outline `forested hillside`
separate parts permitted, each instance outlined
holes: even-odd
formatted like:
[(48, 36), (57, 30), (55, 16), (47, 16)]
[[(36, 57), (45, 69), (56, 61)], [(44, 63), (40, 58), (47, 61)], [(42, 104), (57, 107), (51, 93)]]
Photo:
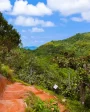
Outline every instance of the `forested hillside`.
[[(71, 97), (69, 98), (80, 100), (82, 104), (86, 104), (89, 103), (90, 101), (89, 94), (90, 90), (90, 33), (85, 33), (81, 34), (79, 33), (74, 36), (64, 40), (60, 41), (52, 41), (48, 43), (47, 43), (39, 48), (35, 51), (36, 55), (40, 56), (41, 57), (48, 57), (50, 61), (50, 65), (52, 62), (52, 66), (56, 66), (54, 68), (54, 73), (56, 68), (56, 71), (58, 71), (59, 76), (56, 76), (56, 73), (55, 76), (55, 77), (59, 77), (57, 78), (57, 82), (53, 81), (56, 83), (58, 83), (59, 87), (60, 87), (58, 91), (66, 97)], [(88, 102), (87, 101), (88, 99)]]
[[(39, 52), (40, 55), (44, 54), (45, 55), (49, 55), (47, 54), (52, 55), (50, 54), (56, 55), (57, 54), (64, 55), (65, 53), (69, 55), (71, 54), (76, 57), (77, 55), (77, 57), (80, 56), (84, 55), (82, 56), (89, 55), (90, 40), (90, 31), (89, 33), (85, 33), (81, 34), (79, 33), (75, 35), (74, 36), (64, 40), (56, 41), (52, 41), (48, 43), (47, 43), (39, 48), (38, 50), (37, 48), (37, 54)], [(45, 50), (44, 52), (42, 51)]]
[[(74, 36), (64, 40), (56, 41), (52, 41), (41, 46), (35, 50), (34, 51), (28, 50), (25, 49), (20, 47), (21, 42), (19, 33), (14, 29), (12, 25), (9, 25), (7, 21), (3, 18), (2, 14), (0, 12), (0, 23), (1, 21), (0, 28), (0, 73), (1, 73), (8, 78), (15, 81), (16, 80), (21, 80), (29, 84), (36, 85), (43, 88), (51, 91), (55, 93), (60, 99), (65, 98), (66, 100), (65, 104), (70, 112), (90, 112), (90, 61), (90, 33), (85, 33), (81, 34), (79, 33)], [(56, 83), (58, 85), (58, 89), (54, 91), (53, 87)]]

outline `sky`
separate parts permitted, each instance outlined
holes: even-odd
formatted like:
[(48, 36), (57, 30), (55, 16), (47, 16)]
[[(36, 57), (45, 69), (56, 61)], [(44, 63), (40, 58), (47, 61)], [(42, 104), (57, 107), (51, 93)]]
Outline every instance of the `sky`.
[(16, 30), (20, 33), (23, 46), (39, 46), (53, 40), (61, 40), (69, 37), (76, 34), (77, 33), (90, 32), (90, 0), (0, 0), (0, 12), (2, 12), (5, 18), (9, 23), (13, 25)]

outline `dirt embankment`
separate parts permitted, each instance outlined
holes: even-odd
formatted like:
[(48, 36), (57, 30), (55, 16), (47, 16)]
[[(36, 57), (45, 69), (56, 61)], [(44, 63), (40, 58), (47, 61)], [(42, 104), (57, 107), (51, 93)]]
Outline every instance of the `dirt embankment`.
[[(42, 90), (39, 90), (33, 86), (27, 86), (23, 85), (20, 83), (16, 83), (7, 85), (8, 81), (4, 77), (0, 76), (0, 93), (3, 92), (2, 96), (0, 98), (0, 112), (25, 112), (25, 110), (26, 106), (24, 100), (25, 97), (29, 95), (26, 93), (30, 91), (33, 92), (36, 96), (40, 97), (40, 99), (44, 101), (52, 99), (55, 99), (55, 97), (47, 93)], [(65, 110), (65, 108), (62, 104), (58, 103), (59, 109), (60, 107), (60, 112), (64, 112)]]
[(1, 75), (0, 76), (0, 96), (2, 94), (4, 90), (8, 83), (8, 80), (4, 77)]

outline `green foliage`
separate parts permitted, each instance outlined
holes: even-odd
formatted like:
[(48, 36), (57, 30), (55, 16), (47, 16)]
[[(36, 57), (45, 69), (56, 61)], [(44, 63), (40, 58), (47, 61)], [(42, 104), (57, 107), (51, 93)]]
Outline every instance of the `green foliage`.
[(87, 95), (85, 101), (85, 107), (86, 107), (90, 109), (90, 95)]
[(86, 33), (80, 34), (81, 33), (77, 34), (74, 36), (64, 40), (60, 41), (52, 41), (44, 45), (39, 47), (36, 51), (36, 54), (39, 55), (47, 55), (45, 56), (50, 55), (57, 55), (61, 56), (61, 55), (65, 56), (66, 55), (68, 57), (73, 57), (77, 56), (75, 57), (81, 56), (85, 56), (90, 54), (90, 48), (89, 50), (90, 46), (90, 33)]
[(25, 101), (27, 105), (26, 112), (59, 112), (58, 105), (53, 103), (53, 101), (49, 102), (44, 102), (42, 101), (34, 95), (35, 94), (30, 93), (28, 99), (27, 97)]
[(68, 100), (67, 104), (67, 108), (68, 108), (70, 112), (90, 112), (90, 110), (81, 105), (80, 102), (79, 102), (75, 100)]
[(15, 30), (17, 29), (14, 29), (12, 25), (8, 24), (8, 23), (4, 18), (1, 12), (0, 15), (0, 45), (1, 47), (5, 47), (5, 49), (7, 49), (9, 51), (13, 48), (17, 47), (17, 45), (18, 47), (21, 42), (19, 33)]
[(6, 77), (12, 79), (13, 78), (14, 70), (10, 69), (10, 67), (6, 65), (2, 64), (0, 66), (0, 72)]

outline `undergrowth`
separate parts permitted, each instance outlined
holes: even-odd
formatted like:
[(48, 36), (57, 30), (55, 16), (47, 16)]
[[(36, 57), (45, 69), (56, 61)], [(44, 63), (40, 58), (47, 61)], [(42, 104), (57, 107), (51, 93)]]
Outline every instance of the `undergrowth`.
[(48, 102), (44, 102), (37, 97), (32, 93), (30, 93), (28, 98), (25, 99), (25, 101), (27, 105), (26, 112), (60, 112), (58, 108), (58, 105), (56, 101), (52, 100)]
[(84, 107), (86, 106), (82, 106), (81, 103), (75, 100), (74, 101), (72, 100), (67, 100), (67, 107), (69, 110), (69, 112), (90, 112), (90, 110), (86, 108)]

